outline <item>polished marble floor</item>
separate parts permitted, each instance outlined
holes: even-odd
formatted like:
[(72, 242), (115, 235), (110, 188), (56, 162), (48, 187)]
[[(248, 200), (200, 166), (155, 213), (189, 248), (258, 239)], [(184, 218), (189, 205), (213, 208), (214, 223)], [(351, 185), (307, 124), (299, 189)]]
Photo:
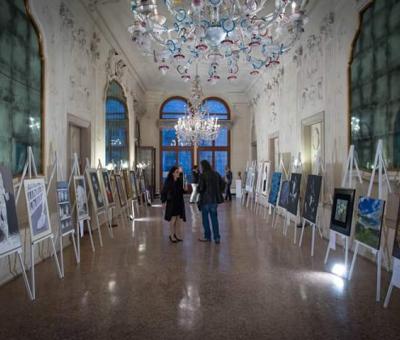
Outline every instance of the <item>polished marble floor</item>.
[[(292, 234), (285, 238), (279, 228), (274, 230), (266, 220), (244, 208), (237, 202), (220, 206), (220, 220), (222, 241), (220, 245), (199, 243), (197, 239), (201, 234), (200, 216), (193, 205), (187, 206), (188, 221), (184, 228), (184, 243), (171, 245), (167, 238), (168, 229), (161, 219), (162, 207), (157, 205), (149, 209), (141, 208), (141, 216), (131, 225), (114, 228), (115, 239), (111, 240), (103, 233), (104, 247), (92, 253), (89, 240), (86, 236), (82, 244), (82, 262), (78, 267), (74, 262), (72, 246), (65, 250), (65, 279), (59, 280), (56, 275), (53, 261), (46, 260), (37, 266), (37, 300), (33, 303), (28, 300), (20, 277), (0, 288), (0, 339), (310, 339), (400, 339), (400, 291), (395, 289), (388, 310), (375, 301), (375, 268), (372, 263), (362, 259), (358, 261), (353, 280), (349, 283), (330, 273), (329, 268), (336, 261), (333, 255), (327, 268), (322, 264), (327, 242), (318, 238), (315, 256), (311, 258), (309, 252), (310, 237), (308, 229), (302, 250), (292, 244)], [(389, 277), (384, 270), (382, 284), (382, 298), (386, 292)]]

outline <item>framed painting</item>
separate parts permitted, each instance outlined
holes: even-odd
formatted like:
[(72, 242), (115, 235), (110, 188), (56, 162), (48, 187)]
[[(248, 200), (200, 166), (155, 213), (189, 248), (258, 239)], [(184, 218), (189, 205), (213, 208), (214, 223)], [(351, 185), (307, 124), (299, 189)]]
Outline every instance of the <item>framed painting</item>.
[(127, 199), (125, 189), (124, 190), (122, 179), (120, 175), (116, 174), (114, 176), (116, 188), (120, 203), (121, 208), (122, 207), (126, 206), (127, 202)]
[(378, 250), (380, 247), (380, 242), (382, 229), (382, 225), (385, 207), (385, 202), (386, 201), (365, 196), (361, 196), (359, 200), (357, 214), (355, 235), (355, 239), (360, 242), (366, 245)]
[(389, 228), (396, 230), (397, 227), (399, 223), (400, 217), (399, 212), (400, 214), (400, 194), (398, 193), (388, 193), (388, 198), (385, 209), (386, 213), (385, 214), (385, 218), (386, 226)]
[(287, 208), (288, 212), (295, 216), (297, 215), (300, 192), (301, 180), (302, 175), (299, 173), (292, 173), (291, 176), (289, 184), (289, 192), (287, 204)]
[(101, 169), (100, 171), (101, 179), (101, 183), (103, 194), (106, 199), (106, 204), (110, 207), (115, 205), (115, 202), (113, 194), (110, 176), (109, 172), (105, 169)]
[(307, 179), (307, 183), (304, 201), (303, 212), (303, 218), (314, 224), (316, 223), (316, 220), (319, 202), (321, 188), (322, 180), (322, 176), (314, 175), (308, 175)]
[(101, 188), (97, 170), (97, 169), (92, 168), (94, 169), (87, 169), (86, 172), (89, 188), (92, 199), (96, 212), (101, 211), (105, 209), (105, 201)]
[(274, 172), (272, 175), (271, 182), (271, 188), (269, 193), (268, 202), (270, 204), (274, 206), (276, 206), (278, 198), (281, 182), (282, 173), (278, 172)]
[(334, 193), (330, 224), (330, 229), (331, 229), (343, 235), (350, 236), (351, 232), (352, 221), (354, 205), (355, 191), (354, 189), (339, 188), (335, 188)]
[(57, 198), (59, 214), (59, 218), (61, 235), (71, 232), (74, 228), (73, 227), (71, 215), (71, 208), (68, 182), (64, 181), (58, 181), (56, 185), (57, 194)]
[(36, 179), (28, 179), (24, 180), (24, 186), (26, 198), (29, 222), (31, 234), (31, 240), (36, 241), (48, 236), (52, 233), (50, 223), (46, 188), (44, 178), (40, 178)]
[(86, 188), (85, 180), (83, 176), (74, 176), (74, 189), (76, 202), (77, 212), (77, 217), (78, 221), (80, 221), (88, 218), (89, 216), (88, 203), (87, 201)]
[(17, 216), (15, 202), (14, 190), (13, 186), (11, 169), (0, 165), (0, 256), (10, 252), (21, 247), (21, 241)]
[(124, 183), (127, 199), (132, 199), (132, 194), (133, 196), (132, 189), (132, 185), (130, 179), (129, 171), (127, 169), (123, 169), (122, 172)]
[(262, 186), (261, 191), (264, 196), (266, 196), (268, 195), (269, 185), (268, 187), (269, 182), (270, 172), (270, 162), (264, 162), (263, 170), (262, 174)]
[(394, 242), (393, 251), (393, 257), (394, 257), (400, 260), (400, 225), (397, 225)]
[(132, 190), (132, 196), (134, 200), (138, 199), (139, 193), (138, 195), (138, 190), (137, 183), (136, 174), (134, 170), (131, 170), (130, 173), (130, 179)]
[(283, 181), (282, 182), (282, 183), (279, 196), (279, 200), (278, 205), (282, 208), (287, 209), (288, 200), (289, 192), (289, 181), (287, 180)]
[(264, 162), (259, 162), (257, 166), (257, 171), (256, 190), (254, 190), (258, 193), (261, 193), (262, 186), (263, 170), (264, 166)]

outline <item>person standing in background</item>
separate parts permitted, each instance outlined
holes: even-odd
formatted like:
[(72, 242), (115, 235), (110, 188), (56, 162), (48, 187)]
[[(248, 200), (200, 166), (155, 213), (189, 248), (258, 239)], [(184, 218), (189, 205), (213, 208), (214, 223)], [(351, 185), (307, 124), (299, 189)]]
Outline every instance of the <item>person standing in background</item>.
[(192, 170), (192, 184), (191, 182), (192, 190), (192, 194), (191, 194), (189, 202), (192, 203), (197, 203), (199, 195), (198, 192), (199, 173), (199, 170), (197, 165), (194, 165), (193, 169)]
[(226, 184), (225, 193), (225, 200), (233, 201), (232, 200), (231, 188), (233, 177), (233, 175), (231, 171), (227, 165), (225, 168), (225, 180)]

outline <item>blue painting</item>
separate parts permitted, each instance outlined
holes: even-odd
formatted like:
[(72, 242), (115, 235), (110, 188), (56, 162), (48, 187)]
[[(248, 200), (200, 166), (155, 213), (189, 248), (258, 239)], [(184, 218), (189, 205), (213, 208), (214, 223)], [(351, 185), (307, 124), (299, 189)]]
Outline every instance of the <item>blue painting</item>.
[(271, 183), (271, 188), (269, 194), (268, 203), (272, 205), (276, 206), (279, 192), (282, 173), (278, 172), (274, 172), (272, 176)]
[(290, 182), (286, 180), (282, 182), (279, 198), (279, 203), (277, 204), (281, 207), (286, 209), (287, 208), (289, 196)]
[(380, 241), (385, 204), (385, 201), (368, 197), (360, 197), (358, 208), (355, 236), (356, 240), (378, 250), (380, 246)]

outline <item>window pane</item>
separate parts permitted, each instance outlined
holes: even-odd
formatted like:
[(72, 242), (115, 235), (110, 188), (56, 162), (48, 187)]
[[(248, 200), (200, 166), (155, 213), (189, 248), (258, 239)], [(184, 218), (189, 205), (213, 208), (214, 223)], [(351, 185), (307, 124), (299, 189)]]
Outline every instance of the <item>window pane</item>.
[(162, 146), (175, 146), (176, 144), (176, 134), (175, 129), (163, 129), (162, 132)]
[(176, 152), (174, 151), (163, 151), (162, 154), (162, 176), (163, 180), (165, 180), (171, 167), (176, 166)]
[(215, 99), (208, 99), (205, 101), (205, 105), (207, 110), (211, 116), (218, 116), (219, 119), (228, 119), (228, 110), (224, 103), (222, 101)]
[(215, 154), (215, 170), (222, 176), (226, 175), (225, 174), (225, 166), (229, 165), (228, 164), (228, 155), (227, 151), (216, 151)]
[(228, 129), (226, 128), (221, 128), (217, 138), (216, 137), (215, 144), (217, 146), (228, 146)]
[(198, 146), (202, 147), (203, 145), (203, 147), (206, 146), (212, 146), (212, 141), (200, 141)]
[(124, 104), (120, 101), (115, 99), (107, 99), (106, 104), (106, 119), (119, 120), (127, 119), (126, 118), (126, 112)]
[(202, 160), (207, 160), (212, 166), (212, 151), (199, 151), (199, 155), (198, 159), (199, 163), (199, 165)]
[(192, 182), (192, 155), (191, 151), (179, 151), (178, 156), (178, 162), (180, 166), (182, 166), (185, 176), (189, 184), (190, 183)]
[(174, 99), (172, 99), (166, 102), (162, 108), (162, 114), (169, 113), (169, 114), (173, 113), (177, 114), (176, 113), (182, 114), (186, 112), (187, 110), (187, 103), (185, 100), (176, 98)]

